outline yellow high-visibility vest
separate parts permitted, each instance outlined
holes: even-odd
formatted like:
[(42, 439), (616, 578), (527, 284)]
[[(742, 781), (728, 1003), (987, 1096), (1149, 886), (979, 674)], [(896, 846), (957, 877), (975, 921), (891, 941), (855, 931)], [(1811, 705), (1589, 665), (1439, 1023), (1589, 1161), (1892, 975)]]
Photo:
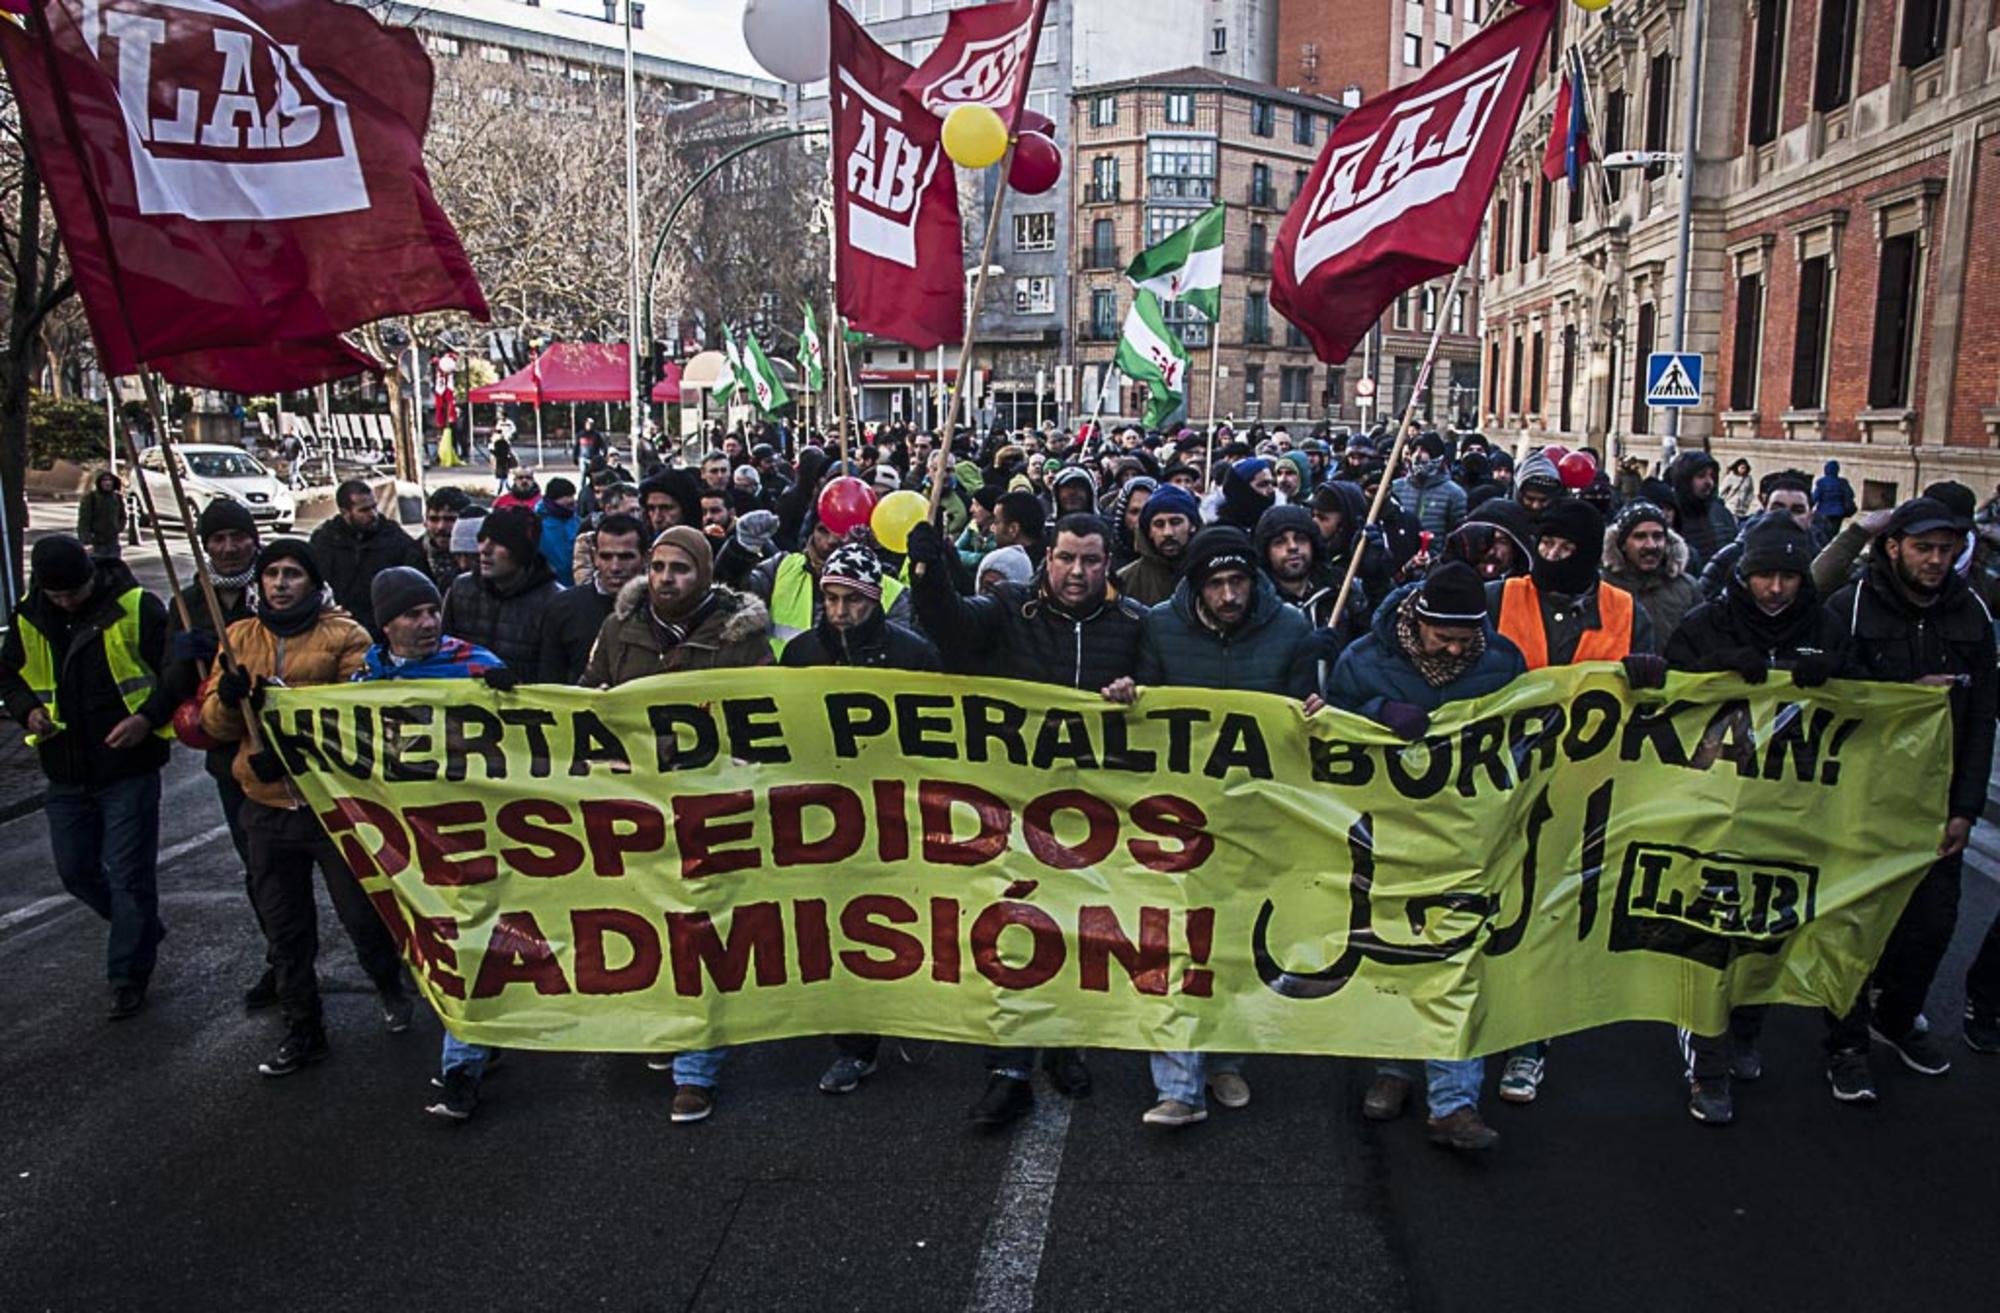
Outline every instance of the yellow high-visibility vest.
[[(133, 587), (118, 598), (121, 613), (117, 623), (101, 631), (109, 670), (128, 712), (137, 714), (157, 687), (157, 675), (139, 655), (142, 590)], [(21, 639), (24, 653), (23, 680), (39, 700), (58, 734), (64, 727), (57, 699), (57, 658), (52, 642), (25, 614), (21, 618)], [(157, 737), (173, 737), (171, 720), (153, 730)], [(49, 736), (29, 734), (26, 742), (37, 746)]]

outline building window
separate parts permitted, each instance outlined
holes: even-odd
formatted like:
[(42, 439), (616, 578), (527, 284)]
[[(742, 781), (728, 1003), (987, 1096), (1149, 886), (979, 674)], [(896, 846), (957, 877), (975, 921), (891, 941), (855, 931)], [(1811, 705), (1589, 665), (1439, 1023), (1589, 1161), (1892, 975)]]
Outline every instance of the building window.
[(1803, 260), (1800, 265), (1791, 389), (1791, 407), (1795, 410), (1818, 410), (1824, 403), (1824, 370), (1832, 286), (1832, 269), (1829, 255), (1821, 254)]
[(1115, 289), (1092, 289), (1091, 296), (1090, 334), (1093, 339), (1101, 341), (1115, 339), (1119, 334), (1119, 325), (1117, 315), (1117, 295)]
[[(1411, 402), (1416, 390), (1417, 376), (1421, 366), (1421, 359), (1396, 357), (1393, 361), (1393, 413), (1400, 423), (1400, 417), (1408, 413)], [(1429, 407), (1427, 403), (1420, 409), (1428, 417)]]
[[(1674, 107), (1673, 94), (1673, 56), (1663, 51), (1650, 61), (1649, 67), (1643, 148), (1649, 151), (1664, 152), (1669, 149), (1671, 116)], [(1645, 170), (1648, 178), (1663, 176), (1665, 170), (1664, 165), (1656, 165)]]
[(1261, 222), (1254, 222), (1249, 225), (1249, 238), (1246, 263), (1246, 271), (1252, 274), (1264, 274), (1269, 272), (1270, 262), (1266, 225)]
[(1394, 327), (1399, 330), (1405, 330), (1409, 329), (1410, 311), (1410, 294), (1406, 291), (1399, 294), (1394, 302), (1393, 317)]
[(1209, 344), (1210, 324), (1202, 315), (1184, 300), (1163, 303), (1160, 307), (1163, 321), (1170, 330), (1178, 336), (1184, 346), (1191, 348), (1206, 348)]
[(1813, 107), (1816, 112), (1825, 113), (1845, 105), (1851, 96), (1854, 55), (1858, 24), (1856, 9), (1858, 0), (1821, 0), (1814, 78)]
[(1505, 274), (1508, 267), (1507, 257), (1511, 233), (1510, 226), (1510, 213), (1508, 203), (1504, 198), (1497, 202), (1492, 233), (1492, 256), (1493, 272), (1496, 276)]
[(1310, 171), (1302, 168), (1294, 171), (1293, 184), (1290, 200), (1295, 203), (1304, 192)]
[(1648, 359), (1655, 348), (1656, 320), (1656, 306), (1647, 301), (1639, 306), (1635, 341), (1631, 362), (1633, 378), (1633, 408), (1631, 433), (1644, 435), (1650, 431), (1650, 409), (1646, 403)]
[(1748, 141), (1753, 146), (1767, 145), (1777, 137), (1781, 117), (1786, 33), (1789, 17), (1785, 0), (1760, 0), (1757, 12), (1748, 120)]
[(1580, 169), (1575, 184), (1565, 181), (1565, 188), (1567, 195), (1567, 223), (1572, 226), (1581, 223), (1584, 218), (1585, 198), (1584, 178), (1588, 176), (1587, 171)]
[(1216, 143), (1212, 138), (1158, 137), (1148, 143), (1148, 194), (1152, 199), (1209, 201), (1213, 199), (1216, 158)]
[(1268, 208), (1273, 205), (1270, 168), (1267, 164), (1257, 163), (1251, 166), (1249, 204), (1254, 207)]
[(1295, 324), (1280, 317), (1286, 325), (1285, 346), (1289, 349), (1305, 349), (1310, 346), (1310, 342), (1304, 332)]
[(1223, 26), (1219, 25), (1212, 28), (1210, 54), (1215, 55), (1223, 55), (1227, 53), (1228, 47), (1227, 28)]
[(1406, 32), (1403, 36), (1402, 58), (1405, 67), (1421, 67), (1422, 40), (1420, 35)]
[(1045, 276), (1015, 278), (1015, 296), (1014, 313), (1018, 315), (1045, 315), (1054, 313), (1054, 278)]
[(1246, 295), (1244, 338), (1246, 344), (1261, 345), (1270, 343), (1269, 309), (1268, 296), (1262, 292), (1251, 292)]
[(1528, 411), (1538, 419), (1542, 416), (1544, 399), (1544, 382), (1546, 369), (1545, 334), (1538, 330), (1532, 336), (1530, 356), (1530, 368), (1528, 386)]
[(1326, 371), (1326, 380), (1322, 403), (1329, 410), (1338, 411), (1345, 406), (1345, 366), (1329, 366)]
[(1573, 430), (1573, 408), (1577, 357), (1577, 328), (1573, 325), (1566, 325), (1562, 331), (1559, 391), (1559, 430), (1566, 432)]
[(1533, 208), (1531, 183), (1524, 181), (1519, 184), (1518, 209), (1518, 249), (1516, 263), (1525, 268), (1532, 256)]
[(1088, 254), (1088, 267), (1094, 269), (1116, 268), (1118, 264), (1114, 221), (1106, 217), (1093, 221), (1091, 242)]
[(1263, 365), (1251, 364), (1244, 367), (1244, 403), (1247, 416), (1255, 418), (1261, 414), (1261, 403), (1263, 380)]
[(1270, 101), (1252, 101), (1250, 117), (1252, 134), (1263, 137), (1272, 137), (1275, 131), (1275, 107)]
[(1285, 366), (1280, 368), (1281, 407), (1296, 408), (1297, 413), (1287, 410), (1284, 418), (1299, 418), (1310, 408), (1311, 368), (1302, 366)]
[(1055, 250), (1056, 241), (1056, 215), (1052, 212), (1037, 212), (1013, 215), (1014, 237), (1014, 250), (1018, 252), (1038, 252)]
[(1314, 143), (1315, 137), (1314, 116), (1309, 110), (1296, 110), (1294, 116), (1294, 144), (1310, 146)]
[(1917, 305), (1920, 290), (1921, 260), (1917, 234), (1913, 232), (1887, 238), (1881, 248), (1871, 351), (1868, 404), (1873, 409), (1906, 408), (1909, 404)]
[(1945, 53), (1949, 40), (1950, 0), (1904, 0), (1900, 63), (1907, 68), (1916, 68), (1938, 59)]
[(1434, 63), (1443, 61), (1450, 54), (1450, 46), (1444, 42), (1435, 42), (1433, 48)]
[(1421, 315), (1420, 328), (1426, 332), (1435, 332), (1437, 325), (1437, 309), (1438, 293), (1436, 287), (1425, 287), (1421, 294)]
[(1523, 414), (1524, 361), (1524, 338), (1516, 333), (1511, 340), (1511, 366), (1509, 388), (1509, 413), (1518, 416)]
[(481, 59), (485, 62), (501, 65), (511, 64), (511, 52), (504, 47), (492, 46), (482, 46), (479, 51)]
[(1501, 366), (1501, 346), (1497, 337), (1490, 343), (1489, 354), (1488, 385), (1488, 399), (1487, 408), (1489, 412), (1498, 415), (1500, 404), (1500, 394), (1503, 377)]
[(1177, 125), (1191, 125), (1194, 121), (1194, 95), (1188, 92), (1169, 92), (1165, 98), (1165, 119), (1167, 123)]
[(1737, 278), (1734, 335), (1732, 346), (1729, 408), (1736, 411), (1754, 411), (1758, 403), (1758, 378), (1761, 349), (1763, 278), (1761, 273), (1747, 273)]
[(1461, 291), (1454, 294), (1450, 313), (1448, 330), (1451, 334), (1462, 336), (1466, 331), (1466, 320), (1467, 302), (1466, 293)]
[(1545, 255), (1550, 251), (1552, 216), (1552, 184), (1545, 178), (1538, 177), (1537, 184), (1538, 189), (1536, 223), (1536, 252)]
[[(1627, 97), (1623, 88), (1606, 92), (1604, 118), (1604, 151), (1606, 155), (1625, 150), (1625, 128)], [(1607, 170), (1603, 174), (1612, 201), (1620, 199), (1622, 195), (1623, 172)]]
[(1115, 126), (1118, 121), (1118, 99), (1116, 95), (1105, 94), (1093, 97), (1090, 122), (1093, 127), (1106, 127)]

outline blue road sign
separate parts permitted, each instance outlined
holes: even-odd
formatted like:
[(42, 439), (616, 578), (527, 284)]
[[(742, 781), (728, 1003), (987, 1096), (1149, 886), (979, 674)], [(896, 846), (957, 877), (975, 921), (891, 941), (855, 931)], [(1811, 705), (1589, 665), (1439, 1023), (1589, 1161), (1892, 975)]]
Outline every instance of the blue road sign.
[(1703, 358), (1699, 353), (1656, 352), (1649, 355), (1648, 364), (1646, 404), (1655, 408), (1692, 407), (1700, 403), (1702, 390)]

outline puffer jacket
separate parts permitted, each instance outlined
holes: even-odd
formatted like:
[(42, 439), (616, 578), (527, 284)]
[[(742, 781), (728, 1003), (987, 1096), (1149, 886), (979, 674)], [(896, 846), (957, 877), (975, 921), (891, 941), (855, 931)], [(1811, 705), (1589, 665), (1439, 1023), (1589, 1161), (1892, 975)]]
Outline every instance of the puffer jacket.
[(1039, 573), (1028, 585), (1000, 584), (990, 597), (962, 597), (938, 571), (925, 571), (911, 589), (923, 631), (940, 644), (953, 669), (1096, 691), (1136, 671), (1144, 608), (1111, 590), (1089, 614), (1073, 615), (1051, 602), (1044, 593), (1045, 576)]
[(1677, 533), (1668, 529), (1666, 558), (1661, 571), (1645, 576), (1631, 569), (1619, 545), (1617, 527), (1607, 528), (1600, 564), (1600, 578), (1631, 593), (1651, 617), (1656, 640), (1664, 645), (1688, 613), (1703, 601), (1701, 590), (1687, 574), (1690, 556), (1686, 541)]
[(1378, 720), (1384, 702), (1404, 702), (1430, 712), (1448, 702), (1478, 698), (1499, 690), (1527, 670), (1520, 650), (1488, 622), (1485, 628), (1485, 648), (1479, 659), (1460, 678), (1441, 686), (1432, 686), (1415, 667), (1396, 636), (1396, 622), (1399, 606), (1422, 583), (1410, 583), (1390, 594), (1377, 610), (1368, 635), (1346, 649), (1328, 681), (1324, 696), (1328, 704)]
[[(367, 631), (342, 609), (328, 604), (313, 627), (288, 639), (273, 632), (255, 618), (237, 621), (228, 627), (228, 638), (237, 660), (250, 675), (297, 687), (349, 682), (364, 667), (371, 641)], [(249, 799), (271, 808), (292, 809), (301, 805), (283, 781), (268, 783), (259, 780), (248, 764), (253, 753), (246, 735), (243, 708), (227, 708), (216, 694), (214, 685), (222, 669), (219, 662), (202, 688), (201, 722), (204, 729), (218, 741), (238, 744), (231, 772)]]
[(506, 588), (497, 588), (484, 576), (471, 571), (458, 577), (446, 592), (441, 621), (446, 632), (489, 650), (524, 681), (560, 680), (560, 673), (546, 674), (539, 669), (540, 640), (543, 614), (562, 592), (546, 560), (538, 555), (531, 557), (528, 565)]
[(537, 505), (536, 512), (540, 525), (539, 551), (559, 584), (570, 587), (575, 581), (573, 569), (575, 545), (582, 525), (573, 507), (566, 512), (552, 505), (545, 498)]
[(651, 617), (648, 580), (641, 576), (623, 586), (590, 654), (581, 683), (590, 688), (615, 687), (647, 676), (683, 671), (771, 665), (771, 650), (767, 634), (769, 619), (765, 605), (754, 596), (722, 586), (713, 588), (717, 603), (686, 638), (672, 648), (663, 648), (659, 624)]
[(1464, 519), (1467, 511), (1467, 498), (1464, 489), (1451, 478), (1445, 465), (1440, 461), (1392, 483), (1391, 494), (1401, 509), (1416, 520), (1422, 529), (1440, 540), (1455, 530)]
[(335, 603), (346, 610), (352, 619), (373, 633), (376, 629), (372, 608), (372, 582), (378, 573), (393, 566), (408, 566), (428, 573), (429, 560), (421, 542), (395, 524), (379, 518), (368, 532), (356, 532), (337, 515), (316, 528), (308, 541), (322, 577), (332, 589)]
[(391, 656), (386, 645), (378, 644), (367, 652), (363, 668), (353, 676), (354, 682), (375, 682), (392, 680), (445, 679), (471, 679), (500, 666), (499, 658), (484, 649), (458, 638), (443, 636), (437, 651), (427, 657), (400, 662)]
[(1193, 687), (1270, 693), (1302, 699), (1315, 691), (1318, 654), (1311, 625), (1301, 610), (1282, 601), (1267, 577), (1258, 574), (1251, 608), (1239, 628), (1227, 634), (1218, 632), (1199, 616), (1197, 595), (1189, 580), (1182, 579), (1171, 599), (1150, 609), (1145, 616), (1135, 677), (1141, 685)]

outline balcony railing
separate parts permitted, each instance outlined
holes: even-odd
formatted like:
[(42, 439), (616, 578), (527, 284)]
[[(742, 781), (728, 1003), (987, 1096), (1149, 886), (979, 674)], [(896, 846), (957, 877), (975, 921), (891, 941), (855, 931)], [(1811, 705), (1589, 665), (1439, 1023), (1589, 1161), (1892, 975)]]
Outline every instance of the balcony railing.
[(1119, 336), (1119, 326), (1116, 322), (1091, 319), (1086, 319), (1079, 322), (1079, 334), (1084, 341), (1115, 341)]
[(1091, 243), (1083, 245), (1081, 253), (1082, 268), (1088, 270), (1104, 270), (1122, 268), (1118, 247), (1114, 244), (1103, 244)]

